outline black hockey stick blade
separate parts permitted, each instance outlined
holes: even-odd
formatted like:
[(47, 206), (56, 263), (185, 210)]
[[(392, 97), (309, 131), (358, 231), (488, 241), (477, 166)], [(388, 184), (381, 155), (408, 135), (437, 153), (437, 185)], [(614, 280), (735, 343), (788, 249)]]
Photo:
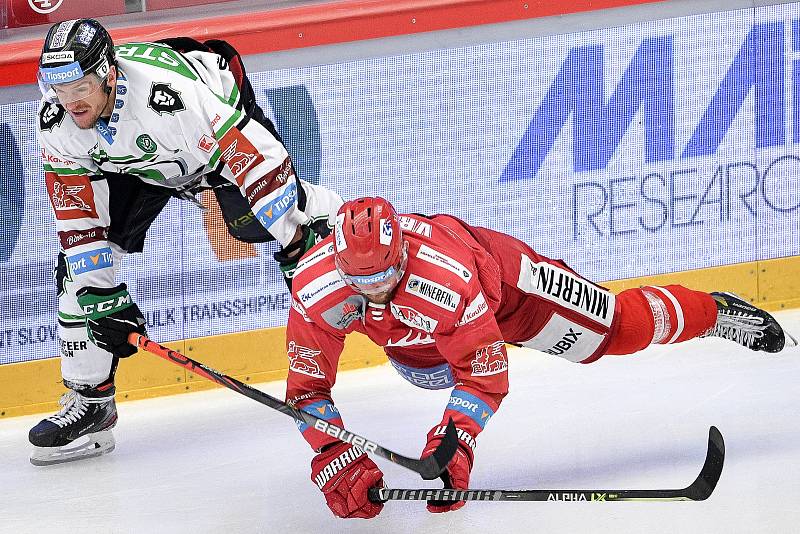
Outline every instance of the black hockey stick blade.
[(451, 417), (447, 425), (444, 436), (433, 453), (424, 459), (420, 460), (421, 464), (417, 470), (424, 480), (433, 480), (440, 476), (444, 471), (457, 450), (458, 446), (458, 438), (457, 429)]
[(444, 437), (433, 454), (423, 459), (410, 458), (391, 451), (374, 442), (335, 425), (308, 412), (296, 408), (270, 395), (211, 368), (176, 351), (161, 345), (135, 332), (130, 334), (128, 340), (130, 344), (182, 367), (193, 373), (219, 384), (306, 424), (319, 431), (334, 437), (344, 442), (351, 443), (365, 450), (418, 473), (426, 480), (435, 479), (443, 472), (457, 450), (458, 440), (456, 428), (452, 420), (448, 423)]
[(583, 490), (561, 489), (527, 490), (491, 490), (413, 489), (369, 488), (369, 499), (374, 502), (384, 502), (391, 500), (518, 501), (589, 501), (599, 502), (622, 501), (701, 501), (707, 499), (713, 492), (721, 476), (724, 463), (725, 449), (723, 437), (718, 429), (712, 425), (709, 430), (708, 446), (706, 458), (700, 473), (693, 483), (683, 489), (669, 490)]
[(701, 501), (710, 497), (714, 490), (721, 476), (724, 464), (725, 450), (725, 446), (723, 437), (720, 431), (715, 426), (711, 426), (709, 430), (708, 447), (706, 458), (700, 473), (694, 482), (684, 490), (687, 497), (692, 500)]

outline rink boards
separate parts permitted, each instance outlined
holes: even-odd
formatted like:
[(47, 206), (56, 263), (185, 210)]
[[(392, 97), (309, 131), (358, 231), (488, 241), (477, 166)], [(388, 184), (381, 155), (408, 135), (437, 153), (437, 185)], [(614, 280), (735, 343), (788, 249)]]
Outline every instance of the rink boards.
[[(562, 258), (579, 272), (595, 280), (619, 280), (609, 285), (616, 289), (642, 283), (677, 282), (699, 289), (731, 289), (770, 309), (800, 305), (800, 152), (800, 4), (787, 4), (619, 25), (613, 28), (494, 41), (489, 30), (483, 43), (282, 69), (250, 68), (257, 99), (274, 118), (303, 178), (338, 190), (346, 197), (377, 193), (391, 199), (401, 211), (452, 213), (468, 221), (516, 235), (547, 256)], [(191, 204), (172, 201), (153, 226), (143, 254), (129, 257), (119, 271), (147, 316), (149, 334), (232, 374), (253, 380), (279, 377), (286, 365), (281, 333), (291, 301), (271, 256), (275, 246), (237, 244), (225, 235), (212, 202), (205, 198), (210, 210), (206, 215)], [(0, 416), (32, 412), (57, 395), (59, 381), (55, 321), (55, 293), (49, 272), (58, 246), (48, 199), (41, 193), (43, 181), (33, 129), (34, 101), (0, 105), (1, 160), (0, 217), (0, 377), (13, 388), (0, 396)], [(118, 387), (130, 398), (196, 389), (207, 385), (164, 364), (141, 357), (123, 362)], [(353, 366), (380, 361), (379, 350), (364, 345), (346, 357)]]

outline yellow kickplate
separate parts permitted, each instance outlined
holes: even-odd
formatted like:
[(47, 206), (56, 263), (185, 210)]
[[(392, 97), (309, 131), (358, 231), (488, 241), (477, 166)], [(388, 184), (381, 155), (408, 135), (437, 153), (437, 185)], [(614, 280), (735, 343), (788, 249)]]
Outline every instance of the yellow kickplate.
[[(767, 310), (800, 307), (800, 257), (785, 258), (608, 282), (601, 284), (615, 292), (638, 286), (679, 284), (700, 291), (731, 291)], [(285, 344), (285, 328), (273, 328), (167, 343), (166, 345), (212, 368), (246, 383), (285, 379), (288, 366)], [(64, 391), (61, 381), (59, 358), (0, 365), (0, 418), (54, 411), (58, 408), (56, 401)], [(133, 400), (207, 389), (220, 386), (153, 355), (141, 353), (132, 357), (121, 360), (116, 379), (118, 400)], [(362, 334), (349, 335), (339, 365), (340, 371), (381, 364), (387, 361), (383, 351)]]

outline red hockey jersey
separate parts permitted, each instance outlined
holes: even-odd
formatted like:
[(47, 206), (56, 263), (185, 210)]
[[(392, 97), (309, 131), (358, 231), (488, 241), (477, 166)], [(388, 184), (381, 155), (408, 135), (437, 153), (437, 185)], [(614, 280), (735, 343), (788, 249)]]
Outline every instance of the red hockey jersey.
[[(471, 234), (467, 225), (454, 217), (443, 215), (428, 218), (404, 214), (400, 219), (404, 237), (409, 243), (407, 268), (389, 304), (382, 305), (371, 303), (347, 286), (335, 268), (332, 237), (325, 239), (306, 254), (299, 264), (293, 280), (293, 300), (287, 328), (287, 349), (290, 364), (286, 399), (337, 424), (342, 422), (330, 398), (345, 337), (350, 332), (361, 332), (384, 349), (393, 365), (404, 378), (421, 387), (436, 389), (456, 386), (446, 408), (457, 424), (475, 437), (498, 407), (508, 388), (507, 357), (502, 335), (494, 316), (502, 296), (499, 265)], [(304, 436), (315, 449), (335, 440), (301, 424)]]

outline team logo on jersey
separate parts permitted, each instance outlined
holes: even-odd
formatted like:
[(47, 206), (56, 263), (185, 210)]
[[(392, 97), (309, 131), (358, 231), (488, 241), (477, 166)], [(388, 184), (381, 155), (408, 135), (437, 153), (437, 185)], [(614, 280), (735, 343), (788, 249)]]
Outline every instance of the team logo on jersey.
[(207, 153), (212, 153), (216, 145), (216, 140), (209, 136), (204, 134), (199, 140), (197, 145), (199, 149)]
[(156, 82), (152, 84), (148, 102), (148, 106), (161, 116), (165, 113), (174, 114), (177, 112), (185, 110), (185, 105), (180, 96), (180, 92), (174, 89), (167, 83)]
[(461, 298), (459, 294), (443, 286), (425, 278), (415, 275), (411, 275), (408, 280), (405, 289), (410, 293), (449, 311), (455, 311), (459, 303)]
[(232, 128), (220, 139), (219, 144), (221, 152), (221, 160), (225, 162), (236, 181), (239, 186), (243, 186), (245, 173), (251, 168), (264, 161), (263, 156), (242, 133), (236, 127)]
[(472, 376), (486, 376), (498, 374), (504, 372), (508, 369), (508, 363), (503, 341), (496, 341), (491, 344), (481, 348), (476, 351), (475, 356), (471, 364), (472, 372)]
[(322, 353), (320, 351), (298, 345), (294, 341), (290, 341), (288, 345), (288, 349), (287, 353), (290, 363), (289, 367), (292, 371), (315, 378), (324, 379), (325, 376), (315, 358)]
[(52, 129), (61, 124), (66, 114), (65, 109), (57, 104), (46, 102), (40, 111), (39, 116), (39, 122), (40, 130), (45, 131), (52, 131)]
[(353, 322), (359, 320), (363, 317), (363, 307), (364, 309), (363, 297), (353, 295), (322, 313), (323, 319), (329, 324), (335, 328), (343, 330), (347, 328)]
[(148, 134), (140, 134), (136, 139), (136, 145), (142, 150), (147, 153), (154, 153), (157, 149), (157, 144), (153, 140)]
[(84, 175), (70, 175), (62, 176), (52, 172), (46, 172), (45, 177), (52, 205), (57, 219), (62, 220), (86, 218), (94, 218), (98, 217), (94, 204), (94, 194), (88, 177)]
[(389, 338), (384, 346), (389, 347), (405, 347), (417, 345), (426, 345), (435, 343), (435, 341), (431, 335), (421, 332), (415, 332), (409, 329), (408, 333), (397, 341), (393, 341), (391, 337)]
[(397, 305), (392, 302), (390, 308), (392, 315), (401, 322), (407, 325), (429, 333), (433, 333), (439, 322), (425, 315), (410, 307)]

